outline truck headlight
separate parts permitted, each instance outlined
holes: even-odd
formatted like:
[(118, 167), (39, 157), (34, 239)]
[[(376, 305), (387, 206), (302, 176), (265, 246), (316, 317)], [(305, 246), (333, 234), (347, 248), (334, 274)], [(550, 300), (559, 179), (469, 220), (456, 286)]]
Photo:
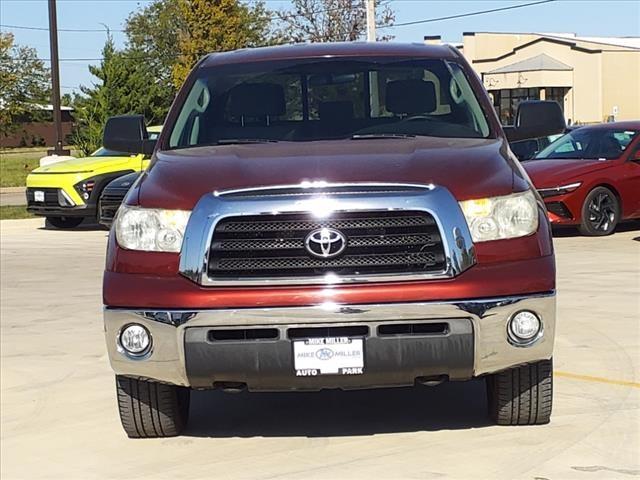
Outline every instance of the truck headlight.
[(532, 191), (526, 191), (505, 196), (463, 201), (459, 203), (464, 214), (474, 242), (514, 238), (529, 235), (535, 232), (538, 227), (538, 213), (536, 199)]
[(118, 211), (115, 223), (115, 233), (118, 244), (123, 248), (133, 250), (167, 252), (179, 252), (181, 248), (185, 230), (191, 211), (151, 209), (121, 205)]

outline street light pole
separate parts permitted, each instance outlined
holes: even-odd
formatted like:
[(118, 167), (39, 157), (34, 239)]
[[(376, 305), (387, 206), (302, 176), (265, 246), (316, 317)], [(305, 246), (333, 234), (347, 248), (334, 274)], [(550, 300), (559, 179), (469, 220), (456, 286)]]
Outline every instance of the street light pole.
[(49, 155), (70, 155), (69, 151), (63, 149), (63, 137), (61, 116), (60, 87), (59, 68), (57, 18), (56, 7), (56, 0), (48, 0), (49, 20), (50, 47), (51, 65), (52, 91), (51, 98), (53, 110), (53, 118), (55, 126), (56, 136), (56, 143), (54, 149), (48, 152)]

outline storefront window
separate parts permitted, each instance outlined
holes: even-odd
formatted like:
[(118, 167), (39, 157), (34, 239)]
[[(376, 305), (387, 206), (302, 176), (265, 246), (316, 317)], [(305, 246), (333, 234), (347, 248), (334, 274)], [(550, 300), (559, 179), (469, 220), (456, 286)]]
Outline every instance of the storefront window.
[(564, 113), (564, 98), (568, 91), (568, 88), (560, 87), (546, 87), (546, 100), (550, 100), (555, 101), (559, 104)]
[(493, 100), (493, 105), (503, 125), (509, 125), (514, 123), (517, 110), (519, 103), (526, 100), (540, 100), (540, 91), (544, 88), (545, 92), (545, 99), (555, 101), (559, 104), (564, 113), (564, 99), (569, 89), (564, 87), (543, 87), (543, 88), (536, 87), (534, 88), (523, 88), (511, 89), (493, 90), (489, 91)]
[(503, 125), (508, 125), (513, 124), (519, 103), (526, 100), (540, 100), (540, 88), (535, 88), (529, 88), (507, 89), (490, 91), (492, 92), (494, 101), (494, 107), (498, 113), (500, 120)]

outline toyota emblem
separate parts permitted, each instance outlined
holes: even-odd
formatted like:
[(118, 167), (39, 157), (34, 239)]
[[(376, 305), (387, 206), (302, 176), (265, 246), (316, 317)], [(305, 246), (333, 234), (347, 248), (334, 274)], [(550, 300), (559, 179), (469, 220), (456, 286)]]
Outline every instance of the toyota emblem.
[(305, 239), (305, 246), (307, 251), (313, 256), (326, 259), (334, 258), (343, 252), (347, 245), (347, 240), (344, 234), (337, 230), (330, 228), (321, 228), (312, 231)]

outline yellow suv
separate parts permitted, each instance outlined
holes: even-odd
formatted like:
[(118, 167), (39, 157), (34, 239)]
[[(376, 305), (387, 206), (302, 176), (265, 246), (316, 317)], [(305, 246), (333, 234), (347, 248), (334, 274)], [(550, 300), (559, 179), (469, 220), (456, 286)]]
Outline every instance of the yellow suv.
[[(35, 215), (44, 216), (52, 226), (59, 228), (72, 228), (77, 226), (86, 218), (96, 219), (99, 208), (99, 199), (103, 188), (112, 180), (126, 174), (144, 170), (149, 162), (149, 157), (141, 154), (134, 155), (110, 150), (102, 147), (88, 157), (68, 160), (37, 168), (30, 173), (26, 181), (27, 210)], [(160, 126), (148, 127), (149, 139), (156, 139), (161, 130)]]

